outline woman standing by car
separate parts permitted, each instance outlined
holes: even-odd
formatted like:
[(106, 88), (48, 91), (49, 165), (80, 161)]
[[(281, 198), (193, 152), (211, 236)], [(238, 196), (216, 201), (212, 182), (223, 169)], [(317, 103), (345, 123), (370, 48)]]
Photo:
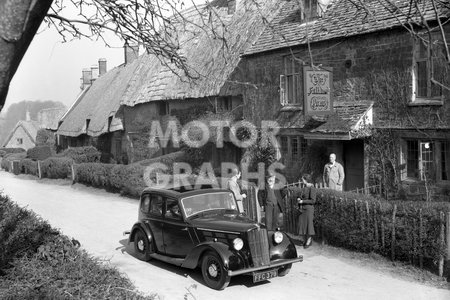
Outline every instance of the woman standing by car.
[(299, 235), (304, 237), (304, 248), (308, 248), (312, 243), (312, 238), (315, 234), (313, 221), (314, 215), (314, 205), (316, 201), (316, 190), (311, 182), (311, 174), (304, 174), (301, 178), (306, 187), (302, 191), (298, 196), (297, 200), (298, 202), (300, 212), (299, 219)]

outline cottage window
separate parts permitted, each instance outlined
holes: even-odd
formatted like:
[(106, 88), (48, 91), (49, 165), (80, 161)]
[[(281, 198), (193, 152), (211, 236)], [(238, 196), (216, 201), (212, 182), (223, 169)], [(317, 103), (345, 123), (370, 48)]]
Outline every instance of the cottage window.
[(280, 76), (280, 101), (282, 105), (294, 105), (301, 106), (303, 102), (303, 93), (301, 65), (300, 61), (292, 55), (287, 56), (283, 57), (284, 67), (284, 74)]
[(285, 163), (292, 160), (297, 160), (306, 154), (306, 149), (307, 145), (306, 141), (303, 137), (299, 136), (282, 136), (280, 137), (281, 147), (281, 154), (283, 162)]
[(432, 47), (427, 43), (420, 39), (415, 39), (414, 43), (413, 64), (413, 70), (412, 74), (413, 78), (413, 102), (436, 101), (436, 100), (440, 101), (442, 97), (442, 88), (438, 85), (434, 84), (432, 80), (434, 75), (433, 54)]
[(23, 145), (23, 138), (17, 138), (17, 144), (21, 145), (22, 143)]
[(440, 141), (406, 140), (406, 175), (408, 178), (422, 180), (442, 180), (446, 181), (450, 180), (450, 141)]
[(160, 101), (158, 102), (159, 110), (159, 114), (160, 116), (167, 115), (169, 111), (169, 106), (167, 102), (168, 101)]

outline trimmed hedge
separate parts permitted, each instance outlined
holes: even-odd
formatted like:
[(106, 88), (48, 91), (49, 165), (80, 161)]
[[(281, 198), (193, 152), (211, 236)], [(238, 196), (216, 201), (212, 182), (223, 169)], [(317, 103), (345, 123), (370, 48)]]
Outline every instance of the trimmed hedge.
[(96, 187), (105, 188), (110, 188), (110, 179), (109, 179), (111, 171), (114, 165), (113, 164), (95, 163), (83, 163), (76, 165), (75, 169), (76, 175), (76, 181), (82, 183)]
[(20, 167), (21, 173), (34, 175), (37, 176), (38, 176), (38, 165), (37, 161), (35, 161), (29, 158), (25, 158), (20, 161)]
[(17, 152), (15, 153), (11, 153), (7, 154), (2, 158), (1, 163), (1, 168), (7, 171), (12, 171), (11, 168), (11, 161), (20, 160), (24, 159), (26, 157), (26, 153), (24, 152)]
[[(315, 207), (314, 222), (317, 234), (331, 245), (363, 252), (375, 252), (395, 260), (405, 261), (415, 264), (423, 262), (433, 269), (437, 267), (436, 263), (444, 253), (445, 241), (441, 240), (440, 233), (445, 223), (441, 216), (450, 211), (450, 204), (442, 202), (391, 201), (380, 199), (367, 195), (329, 190), (325, 189), (319, 189), (317, 195), (317, 203)], [(285, 198), (287, 210), (285, 221), (286, 229), (291, 232), (297, 234), (297, 194), (302, 189), (295, 187), (289, 187), (288, 192), (289, 197)]]
[(33, 148), (28, 149), (27, 152), (27, 157), (33, 160), (44, 160), (50, 157), (54, 154), (51, 147), (47, 145), (43, 145), (41, 146), (37, 146)]
[(143, 178), (144, 171), (144, 167), (137, 164), (129, 165), (94, 163), (83, 163), (75, 166), (76, 182), (82, 183), (96, 187), (104, 188), (111, 191), (118, 192), (125, 195), (129, 195), (133, 197), (138, 197), (146, 185)]
[(73, 160), (71, 158), (61, 157), (51, 157), (41, 162), (41, 173), (42, 177), (55, 179), (60, 178), (64, 179), (65, 178), (71, 178), (71, 165), (73, 164)]
[(91, 146), (87, 146), (85, 147), (77, 147), (69, 148), (65, 150), (61, 153), (57, 154), (57, 157), (67, 157), (72, 159), (76, 163), (87, 163), (100, 162), (101, 152), (96, 149), (95, 147)]
[(25, 149), (21, 148), (0, 148), (0, 157), (4, 157), (6, 154), (17, 153), (25, 152)]

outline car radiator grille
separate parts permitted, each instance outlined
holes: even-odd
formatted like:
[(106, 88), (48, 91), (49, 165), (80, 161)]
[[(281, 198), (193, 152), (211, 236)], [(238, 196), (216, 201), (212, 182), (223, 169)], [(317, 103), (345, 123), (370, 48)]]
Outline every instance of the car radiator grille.
[(269, 250), (268, 238), (266, 229), (256, 229), (248, 232), (248, 239), (251, 256), (253, 262), (253, 266), (256, 267), (267, 265), (270, 263)]

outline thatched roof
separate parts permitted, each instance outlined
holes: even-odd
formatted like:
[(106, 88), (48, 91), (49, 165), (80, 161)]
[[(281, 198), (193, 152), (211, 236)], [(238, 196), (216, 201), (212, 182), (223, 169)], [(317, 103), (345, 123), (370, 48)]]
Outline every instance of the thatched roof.
[[(128, 106), (159, 100), (165, 100), (195, 98), (223, 95), (231, 95), (240, 94), (237, 90), (232, 88), (232, 83), (228, 81), (233, 72), (239, 72), (236, 68), (241, 60), (240, 55), (254, 42), (264, 29), (265, 24), (277, 11), (279, 6), (277, 0), (245, 0), (237, 1), (237, 8), (235, 14), (227, 15), (227, 0), (213, 1), (208, 5), (185, 11), (182, 16), (189, 21), (183, 22), (176, 18), (178, 22), (176, 35), (180, 45), (180, 52), (185, 58), (189, 70), (196, 79), (189, 79), (183, 72), (179, 71), (175, 75), (168, 67), (163, 65), (155, 55), (149, 54), (142, 55), (138, 60), (139, 64), (121, 103)], [(215, 37), (208, 28), (213, 27), (218, 33)]]
[[(245, 54), (251, 54), (300, 45), (310, 42), (317, 42), (335, 38), (346, 37), (363, 34), (399, 27), (409, 22), (421, 21), (421, 15), (415, 7), (410, 10), (410, 0), (366, 0), (362, 1), (340, 0), (333, 0), (322, 17), (305, 24), (300, 18), (301, 10), (299, 1), (279, 0), (282, 7), (253, 46), (246, 50)], [(419, 4), (421, 12), (426, 20), (435, 20), (435, 14), (433, 7), (433, 1), (424, 0)], [(439, 1), (434, 1), (440, 9), (441, 16), (448, 15), (448, 10), (443, 9)]]
[[(104, 133), (124, 129), (121, 120), (115, 116), (120, 106), (120, 102), (136, 68), (140, 64), (136, 61), (126, 65), (122, 65), (109, 71), (94, 81), (92, 85), (87, 90), (83, 91), (84, 94), (80, 96), (69, 110), (63, 117), (61, 126), (58, 129), (57, 134), (68, 136), (77, 136), (81, 134), (87, 134), (91, 136), (98, 136)], [(90, 119), (88, 128), (86, 128), (87, 123), (86, 119)], [(109, 124), (109, 117), (113, 118), (111, 124)]]
[(53, 130), (57, 130), (59, 121), (62, 117), (66, 111), (66, 108), (62, 107), (56, 107), (58, 108), (53, 108), (43, 109), (38, 112), (38, 120), (42, 128)]

